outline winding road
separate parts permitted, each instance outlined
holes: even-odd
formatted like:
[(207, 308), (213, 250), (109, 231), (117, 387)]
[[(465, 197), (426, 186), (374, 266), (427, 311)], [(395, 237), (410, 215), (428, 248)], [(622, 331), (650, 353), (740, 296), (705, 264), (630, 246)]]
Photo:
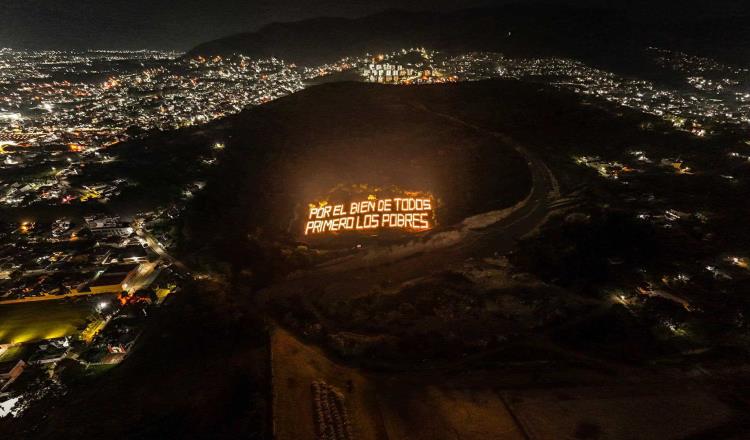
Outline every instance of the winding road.
[(341, 293), (350, 292), (354, 294), (368, 290), (369, 286), (383, 283), (393, 285), (426, 276), (464, 262), (468, 258), (507, 254), (512, 249), (517, 240), (538, 228), (546, 219), (551, 210), (550, 204), (560, 198), (559, 185), (551, 171), (539, 157), (505, 135), (467, 122), (450, 115), (432, 111), (418, 104), (411, 104), (415, 109), (427, 112), (452, 124), (459, 124), (497, 139), (499, 144), (513, 148), (526, 159), (532, 178), (532, 184), (528, 197), (512, 208), (480, 214), (466, 219), (453, 227), (432, 232), (402, 244), (374, 246), (353, 254), (322, 263), (311, 270), (291, 275), (288, 279), (270, 287), (263, 293), (268, 298), (278, 295), (295, 295), (314, 289), (334, 290)]

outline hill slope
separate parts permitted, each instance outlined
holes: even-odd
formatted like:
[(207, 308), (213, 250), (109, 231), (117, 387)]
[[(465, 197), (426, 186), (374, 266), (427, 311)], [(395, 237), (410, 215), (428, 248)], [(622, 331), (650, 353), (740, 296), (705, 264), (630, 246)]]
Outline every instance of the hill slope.
[(277, 56), (300, 64), (314, 64), (331, 61), (342, 57), (415, 46), (446, 50), (479, 50), (498, 51), (517, 56), (570, 56), (611, 64), (626, 64), (625, 59), (636, 57), (647, 46), (661, 46), (745, 63), (750, 45), (750, 32), (745, 24), (750, 12), (746, 7), (723, 7), (725, 1), (714, 9), (722, 13), (707, 13), (705, 5), (691, 1), (678, 3), (668, 2), (637, 8), (633, 12), (601, 7), (586, 8), (544, 4), (513, 4), (495, 8), (469, 9), (449, 13), (389, 11), (357, 19), (333, 18), (320, 18), (290, 23), (273, 23), (255, 32), (243, 33), (204, 43), (191, 50), (188, 55), (206, 55), (240, 53), (255, 57)]

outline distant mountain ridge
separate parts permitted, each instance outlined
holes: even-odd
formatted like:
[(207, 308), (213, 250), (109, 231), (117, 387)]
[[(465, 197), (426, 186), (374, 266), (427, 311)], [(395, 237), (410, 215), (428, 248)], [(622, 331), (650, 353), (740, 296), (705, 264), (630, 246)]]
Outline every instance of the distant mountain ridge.
[(491, 8), (469, 9), (447, 13), (435, 12), (416, 12), (392, 10), (356, 19), (324, 17), (296, 22), (270, 24), (257, 31), (238, 34), (200, 44), (188, 52), (189, 56), (240, 53), (254, 57), (276, 56), (301, 65), (312, 65), (333, 61), (342, 57), (422, 45), (434, 49), (459, 51), (476, 50), (499, 51), (515, 56), (571, 56), (605, 62), (613, 62), (633, 56), (647, 46), (661, 46), (743, 64), (750, 58), (750, 11), (723, 15), (691, 14), (692, 0), (685, 0), (674, 14), (663, 5), (654, 9), (654, 14), (626, 14), (617, 9), (600, 7), (575, 7), (566, 5), (514, 4)]
[[(447, 50), (508, 50), (515, 46), (522, 50), (525, 43), (522, 39), (525, 35), (531, 41), (545, 39), (549, 31), (540, 32), (531, 28), (535, 21), (554, 22), (556, 13), (538, 17), (525, 7), (508, 7), (500, 9), (475, 9), (458, 11), (453, 13), (415, 12), (393, 10), (357, 19), (333, 18), (319, 18), (290, 23), (273, 23), (255, 32), (239, 34), (201, 44), (188, 53), (207, 55), (237, 53), (260, 57), (275, 56), (302, 64), (315, 64), (334, 60), (349, 55), (357, 55), (367, 52), (395, 50), (402, 47), (425, 46)], [(570, 13), (601, 14), (609, 14), (604, 10), (581, 10)], [(611, 26), (618, 18), (613, 16), (607, 20)]]

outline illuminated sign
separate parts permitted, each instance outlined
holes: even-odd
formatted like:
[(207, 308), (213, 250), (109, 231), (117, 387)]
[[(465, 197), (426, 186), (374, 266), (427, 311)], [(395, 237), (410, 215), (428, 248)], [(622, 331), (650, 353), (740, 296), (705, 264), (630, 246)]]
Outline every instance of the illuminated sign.
[(310, 235), (343, 231), (365, 231), (379, 229), (400, 229), (415, 232), (431, 229), (434, 225), (434, 204), (432, 199), (423, 197), (399, 197), (378, 199), (371, 195), (367, 200), (333, 205), (324, 202), (316, 205), (310, 204), (304, 232), (305, 235)]

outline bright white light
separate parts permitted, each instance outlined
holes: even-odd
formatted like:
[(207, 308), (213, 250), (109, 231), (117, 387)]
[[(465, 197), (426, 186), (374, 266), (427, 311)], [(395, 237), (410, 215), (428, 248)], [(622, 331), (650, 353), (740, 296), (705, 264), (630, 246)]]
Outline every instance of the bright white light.
[(14, 410), (15, 405), (20, 400), (21, 396), (19, 396), (0, 402), (0, 419), (9, 415), (16, 416), (19, 414), (20, 408)]
[(19, 113), (10, 113), (4, 112), (6, 113), (0, 113), (0, 120), (19, 121), (23, 119), (23, 116)]

